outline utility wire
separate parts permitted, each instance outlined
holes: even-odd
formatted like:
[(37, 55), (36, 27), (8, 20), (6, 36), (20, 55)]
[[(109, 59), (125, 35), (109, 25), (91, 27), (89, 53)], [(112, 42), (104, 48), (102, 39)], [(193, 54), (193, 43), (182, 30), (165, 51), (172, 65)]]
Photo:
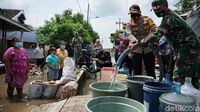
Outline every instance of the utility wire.
[(77, 0), (77, 3), (80, 10), (81, 14), (83, 14), (79, 1), (80, 0)]

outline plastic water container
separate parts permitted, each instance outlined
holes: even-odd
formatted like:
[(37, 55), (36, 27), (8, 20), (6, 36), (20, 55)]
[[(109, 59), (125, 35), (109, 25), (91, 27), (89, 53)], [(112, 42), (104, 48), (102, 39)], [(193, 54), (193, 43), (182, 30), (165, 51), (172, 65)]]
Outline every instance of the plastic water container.
[(171, 74), (167, 73), (165, 73), (165, 78), (163, 82), (168, 84), (172, 84), (173, 83), (170, 79)]
[(41, 98), (43, 93), (44, 87), (43, 82), (41, 81), (34, 81), (30, 82), (30, 83), (28, 87), (28, 98), (33, 99), (37, 99)]
[(129, 74), (129, 70), (125, 65), (121, 65), (123, 66), (118, 70), (118, 73), (116, 77), (116, 82), (118, 82), (126, 84), (127, 82), (127, 80), (126, 79), (131, 76)]
[(125, 74), (120, 74), (118, 73), (116, 77), (115, 82), (126, 84), (127, 84), (127, 80), (125, 80), (129, 77)]
[(92, 91), (92, 95), (93, 97), (104, 96), (120, 96), (124, 97), (127, 89), (128, 89), (126, 85), (119, 83), (114, 83), (112, 87), (111, 88), (111, 83), (107, 82), (96, 82), (91, 84), (89, 85), (91, 86), (89, 86)]
[(58, 85), (54, 84), (56, 83), (51, 83), (48, 82), (44, 83), (44, 89), (43, 94), (43, 98), (51, 99), (55, 97), (58, 90)]
[(163, 93), (167, 93), (172, 91), (172, 86), (168, 84), (164, 83), (156, 82), (146, 82), (146, 84), (145, 82), (143, 86), (144, 92), (144, 104), (147, 109), (148, 112), (160, 112), (159, 109), (159, 98)]
[(123, 97), (113, 96), (104, 96), (100, 97), (97, 97), (90, 100), (86, 103), (85, 108), (86, 106), (86, 111), (89, 112), (147, 112), (147, 111), (144, 105), (134, 100)]
[(166, 93), (161, 95), (159, 99), (160, 103), (160, 112), (198, 112), (194, 109), (196, 109), (195, 103), (194, 99), (193, 99), (190, 97), (184, 95), (180, 93), (180, 88), (181, 84), (177, 84), (179, 85), (173, 85), (174, 91), (175, 92)]
[(128, 86), (128, 98), (130, 98), (140, 102), (141, 103), (143, 103), (144, 100), (143, 99), (144, 96), (143, 85), (145, 82), (154, 82), (154, 78), (149, 76), (139, 75), (135, 75), (137, 76), (127, 78)]
[(99, 76), (98, 81), (105, 82), (111, 82), (112, 78), (115, 73), (115, 68), (111, 67), (103, 67), (102, 69), (101, 67), (100, 78)]
[(189, 77), (185, 77), (185, 81), (184, 85), (181, 86), (181, 93), (187, 96), (188, 96), (192, 97), (195, 101), (196, 105), (199, 109), (199, 111), (197, 112), (200, 112), (200, 91), (198, 89), (194, 88), (191, 82), (191, 78)]
[(129, 69), (124, 65), (118, 70), (118, 74), (124, 74), (128, 76), (129, 76)]

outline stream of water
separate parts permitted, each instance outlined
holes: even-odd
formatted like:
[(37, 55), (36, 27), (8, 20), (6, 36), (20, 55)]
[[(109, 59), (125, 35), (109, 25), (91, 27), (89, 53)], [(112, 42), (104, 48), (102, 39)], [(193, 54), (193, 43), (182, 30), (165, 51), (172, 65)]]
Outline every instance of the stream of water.
[(115, 73), (112, 79), (110, 84), (109, 89), (112, 89), (114, 87), (116, 79), (116, 77), (118, 74), (119, 67), (116, 67), (115, 69)]
[(119, 71), (120, 66), (122, 63), (122, 62), (126, 56), (127, 56), (130, 49), (127, 48), (120, 56), (117, 61), (115, 67), (115, 73), (112, 79), (110, 86), (110, 88), (114, 88), (113, 87), (115, 83), (116, 78), (118, 74), (118, 69)]

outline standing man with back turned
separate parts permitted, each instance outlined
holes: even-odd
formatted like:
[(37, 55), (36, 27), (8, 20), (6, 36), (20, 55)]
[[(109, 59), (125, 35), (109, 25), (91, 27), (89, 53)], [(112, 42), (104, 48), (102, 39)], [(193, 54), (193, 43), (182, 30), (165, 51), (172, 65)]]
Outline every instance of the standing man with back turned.
[(82, 46), (83, 40), (81, 36), (79, 36), (79, 35), (76, 31), (75, 36), (72, 40), (72, 44), (74, 45), (74, 54), (76, 66), (78, 64), (78, 60), (81, 54)]

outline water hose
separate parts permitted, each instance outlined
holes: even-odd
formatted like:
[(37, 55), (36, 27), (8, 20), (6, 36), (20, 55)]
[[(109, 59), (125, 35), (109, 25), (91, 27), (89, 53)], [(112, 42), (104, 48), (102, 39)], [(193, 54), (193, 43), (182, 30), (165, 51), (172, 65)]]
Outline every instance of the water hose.
[[(159, 81), (160, 83), (163, 79), (164, 75), (164, 66), (161, 56), (160, 56), (158, 51), (156, 47), (154, 45), (150, 45), (150, 46), (153, 50), (154, 54), (157, 56), (159, 64), (159, 68), (160, 74)], [(130, 50), (128, 47), (120, 56), (117, 61), (115, 65), (116, 69), (116, 73), (113, 78), (114, 80), (116, 76), (116, 74), (117, 74), (120, 67), (124, 59), (128, 54)]]
[(130, 50), (128, 47), (120, 56), (117, 61), (115, 65), (116, 71), (112, 80), (112, 84), (114, 82), (116, 77), (118, 73), (118, 71), (124, 59), (128, 54)]

